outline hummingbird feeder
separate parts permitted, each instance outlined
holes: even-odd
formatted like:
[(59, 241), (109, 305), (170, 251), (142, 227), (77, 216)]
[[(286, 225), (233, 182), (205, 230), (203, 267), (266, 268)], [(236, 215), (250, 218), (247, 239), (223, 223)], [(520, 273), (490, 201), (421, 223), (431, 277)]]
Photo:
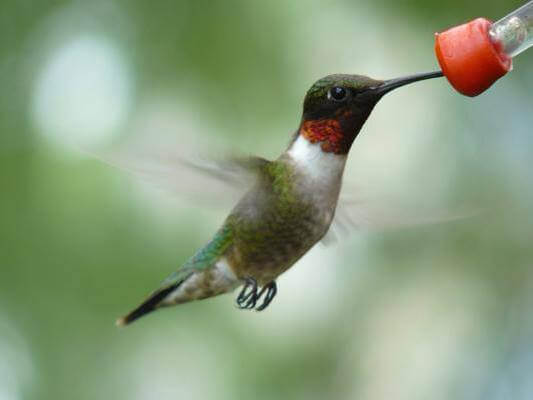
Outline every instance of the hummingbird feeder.
[(489, 88), (493, 83), (512, 69), (512, 58), (524, 51), (533, 45), (533, 0), (494, 23), (485, 18), (478, 18), (465, 24), (453, 27), (440, 33), (436, 33), (435, 51), (443, 73), (454, 88), (461, 93), (468, 96), (477, 96)]

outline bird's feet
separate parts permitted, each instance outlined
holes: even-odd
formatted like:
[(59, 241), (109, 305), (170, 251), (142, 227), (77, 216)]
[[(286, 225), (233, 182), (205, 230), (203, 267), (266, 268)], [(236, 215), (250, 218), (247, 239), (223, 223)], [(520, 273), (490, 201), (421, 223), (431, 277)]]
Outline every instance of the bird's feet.
[[(257, 311), (262, 311), (271, 303), (277, 292), (277, 286), (274, 280), (262, 287), (259, 292), (257, 282), (254, 278), (246, 278), (244, 287), (239, 294), (236, 300), (237, 306), (241, 309), (254, 309)], [(258, 306), (256, 308), (257, 302), (263, 297), (263, 302)]]
[(257, 292), (258, 288), (256, 279), (251, 278), (245, 278), (245, 284), (243, 287), (236, 300), (237, 306), (241, 309), (247, 309), (254, 308), (256, 304), (257, 300)]
[(262, 304), (260, 306), (256, 307), (256, 311), (261, 311), (267, 308), (268, 306), (276, 295), (277, 293), (277, 286), (275, 281), (271, 281), (266, 285), (262, 288), (258, 295), (258, 299), (262, 297), (264, 293), (264, 295)]

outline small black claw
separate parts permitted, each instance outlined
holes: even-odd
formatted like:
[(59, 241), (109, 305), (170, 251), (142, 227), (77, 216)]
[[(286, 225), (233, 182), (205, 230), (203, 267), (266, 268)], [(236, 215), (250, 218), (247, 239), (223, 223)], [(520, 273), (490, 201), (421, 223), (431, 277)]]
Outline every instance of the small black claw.
[[(237, 306), (241, 309), (254, 309), (257, 311), (261, 311), (267, 308), (277, 293), (277, 286), (274, 280), (262, 287), (258, 293), (258, 288), (257, 281), (252, 278), (246, 278), (244, 287), (239, 294), (236, 300)], [(256, 307), (258, 301), (264, 295), (262, 304)]]
[(247, 309), (255, 307), (255, 304), (257, 300), (257, 289), (258, 289), (256, 280), (252, 278), (245, 278), (245, 284), (243, 288), (239, 294), (236, 300), (237, 306), (242, 309)]
[(264, 286), (261, 290), (257, 297), (259, 299), (263, 294), (266, 289), (266, 294), (261, 305), (256, 308), (256, 311), (261, 311), (267, 308), (268, 306), (276, 295), (277, 293), (277, 286), (275, 281), (271, 281), (271, 282)]
[(251, 309), (255, 308), (258, 298), (259, 298), (256, 291), (255, 293), (252, 294), (252, 295), (248, 300), (244, 306), (243, 308), (247, 309)]

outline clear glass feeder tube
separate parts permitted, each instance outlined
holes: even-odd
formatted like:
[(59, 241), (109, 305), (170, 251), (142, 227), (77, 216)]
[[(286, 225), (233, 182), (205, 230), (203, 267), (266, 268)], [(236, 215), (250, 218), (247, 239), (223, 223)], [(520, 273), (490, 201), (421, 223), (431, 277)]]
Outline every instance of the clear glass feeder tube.
[(524, 51), (533, 45), (533, 0), (532, 0), (503, 18), (493, 24), (490, 29), (489, 34), (492, 41), (503, 53), (512, 58)]

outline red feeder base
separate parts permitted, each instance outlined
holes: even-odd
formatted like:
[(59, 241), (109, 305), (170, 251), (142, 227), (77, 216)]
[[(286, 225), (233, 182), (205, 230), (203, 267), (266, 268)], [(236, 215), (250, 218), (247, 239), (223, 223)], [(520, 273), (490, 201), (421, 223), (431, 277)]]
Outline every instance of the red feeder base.
[(468, 96), (476, 96), (488, 89), (495, 81), (507, 73), (511, 68), (513, 61), (490, 40), (489, 33), (492, 22), (484, 18), (477, 18), (471, 22), (451, 28), (441, 33), (436, 33), (435, 51), (443, 73), (454, 88), (461, 93)]

